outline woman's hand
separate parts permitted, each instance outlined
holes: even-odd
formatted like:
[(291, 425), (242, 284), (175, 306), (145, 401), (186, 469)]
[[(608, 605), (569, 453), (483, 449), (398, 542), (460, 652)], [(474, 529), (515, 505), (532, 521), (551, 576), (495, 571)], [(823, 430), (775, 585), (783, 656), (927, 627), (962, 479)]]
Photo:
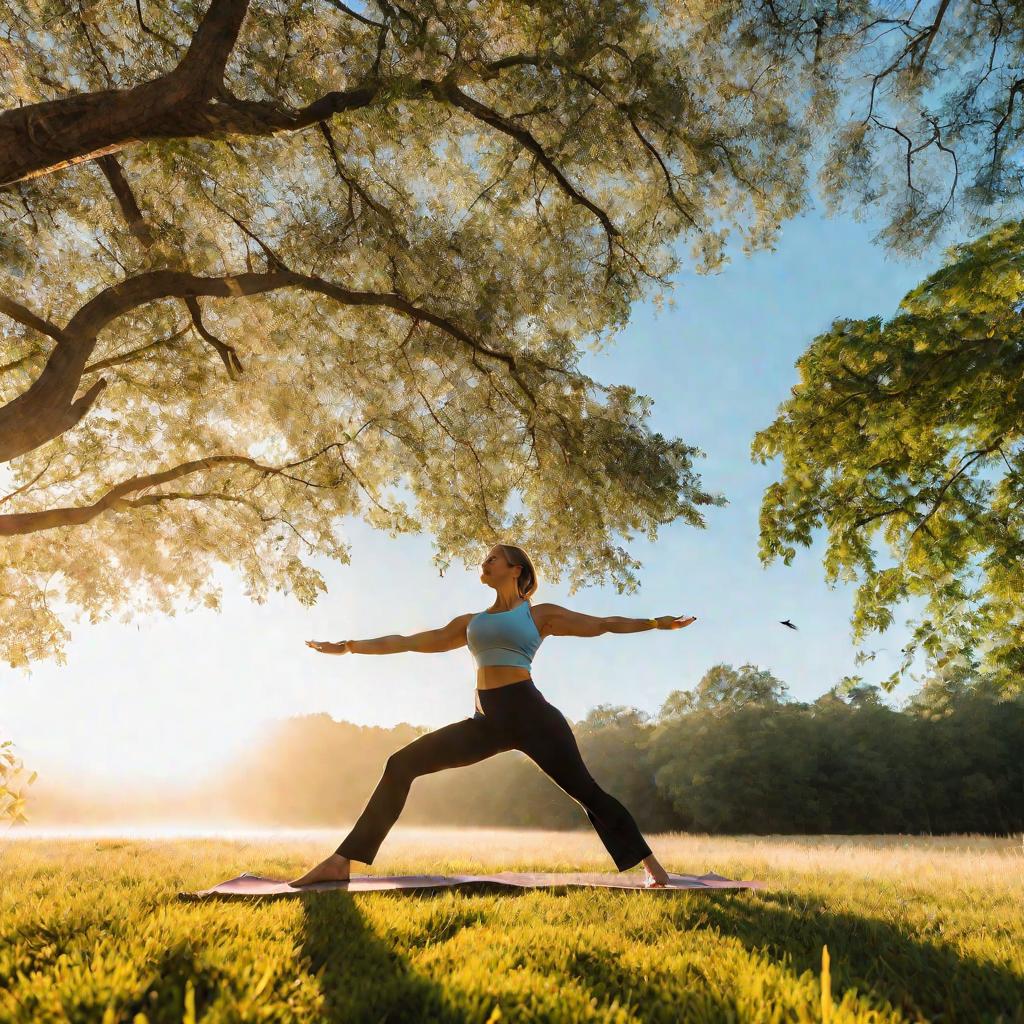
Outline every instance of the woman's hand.
[(658, 629), (681, 629), (697, 620), (695, 616), (663, 616), (657, 617)]
[(332, 642), (312, 640), (307, 640), (305, 643), (313, 649), (321, 653), (332, 654), (340, 654), (351, 653), (351, 648), (349, 645), (353, 642), (348, 640), (337, 642)]

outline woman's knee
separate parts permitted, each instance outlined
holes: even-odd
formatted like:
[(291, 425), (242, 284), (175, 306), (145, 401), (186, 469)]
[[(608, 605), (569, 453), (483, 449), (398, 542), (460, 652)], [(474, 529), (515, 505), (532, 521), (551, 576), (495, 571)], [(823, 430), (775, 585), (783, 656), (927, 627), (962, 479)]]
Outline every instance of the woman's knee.
[(391, 754), (386, 760), (384, 768), (384, 774), (390, 777), (398, 779), (411, 779), (417, 775), (416, 764), (416, 758), (408, 752), (408, 748), (403, 748)]
[(555, 775), (551, 776), (567, 794), (585, 806), (597, 806), (607, 801), (608, 796), (592, 776), (586, 775), (559, 778)]
[(615, 818), (621, 816), (625, 809), (619, 800), (601, 787), (592, 777), (588, 782), (581, 787), (580, 794), (577, 798), (585, 807), (598, 813), (603, 817)]

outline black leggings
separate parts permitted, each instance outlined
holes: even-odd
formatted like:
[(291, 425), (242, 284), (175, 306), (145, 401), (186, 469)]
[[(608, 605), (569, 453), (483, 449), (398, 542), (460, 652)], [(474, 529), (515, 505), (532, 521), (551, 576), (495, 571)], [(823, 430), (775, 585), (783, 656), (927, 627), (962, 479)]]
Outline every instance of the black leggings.
[(549, 777), (582, 806), (620, 872), (635, 865), (652, 853), (628, 810), (598, 785), (584, 764), (575, 738), (564, 715), (544, 698), (530, 678), (512, 684), (476, 691), (475, 715), (423, 735), (388, 757), (382, 776), (361, 815), (335, 852), (347, 858), (371, 865), (384, 838), (400, 816), (414, 778), (445, 769), (469, 765), (514, 748), (527, 754)]

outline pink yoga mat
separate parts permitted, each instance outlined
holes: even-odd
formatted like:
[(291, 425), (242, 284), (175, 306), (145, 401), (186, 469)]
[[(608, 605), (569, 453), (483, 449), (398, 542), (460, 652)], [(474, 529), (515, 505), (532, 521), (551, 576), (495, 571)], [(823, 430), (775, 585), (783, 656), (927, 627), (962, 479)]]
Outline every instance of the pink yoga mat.
[(656, 892), (721, 889), (762, 888), (765, 882), (750, 880), (732, 880), (712, 872), (699, 876), (669, 873), (669, 884), (663, 888), (645, 889), (640, 875), (559, 873), (506, 873), (485, 875), (439, 876), (427, 875), (407, 876), (357, 875), (344, 882), (322, 882), (296, 888), (283, 881), (246, 873), (206, 889), (195, 892), (179, 892), (179, 899), (186, 900), (295, 897), (305, 893), (338, 890), (365, 892), (388, 890), (420, 891), (432, 889), (451, 888), (474, 891), (498, 891), (512, 889), (579, 887), (595, 887)]

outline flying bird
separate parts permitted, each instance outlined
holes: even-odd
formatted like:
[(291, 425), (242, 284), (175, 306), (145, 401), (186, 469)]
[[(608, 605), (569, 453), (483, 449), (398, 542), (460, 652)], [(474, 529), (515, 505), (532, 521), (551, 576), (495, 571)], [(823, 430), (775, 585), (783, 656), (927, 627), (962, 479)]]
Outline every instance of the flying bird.
[(780, 624), (784, 625), (791, 629), (795, 630), (799, 629), (792, 622), (788, 620), (780, 620)]

